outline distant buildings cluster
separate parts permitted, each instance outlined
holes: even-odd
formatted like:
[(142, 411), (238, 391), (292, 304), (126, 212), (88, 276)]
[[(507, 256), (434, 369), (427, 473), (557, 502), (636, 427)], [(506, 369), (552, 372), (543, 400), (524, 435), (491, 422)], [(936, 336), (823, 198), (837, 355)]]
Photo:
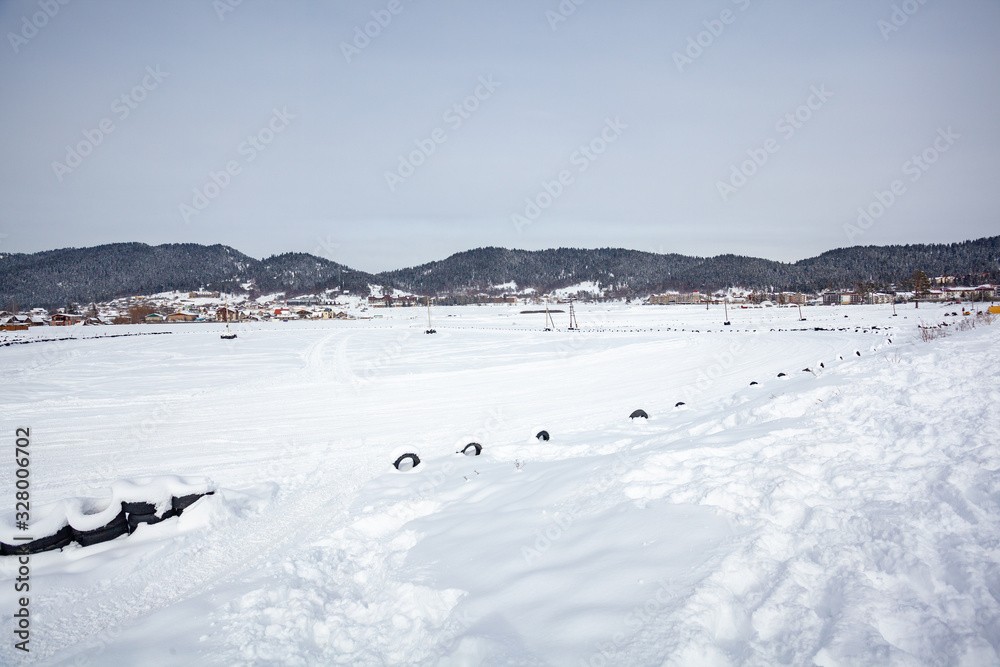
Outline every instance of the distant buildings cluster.
[[(52, 326), (195, 322), (219, 322), (354, 319), (380, 316), (364, 314), (370, 309), (427, 306), (429, 297), (386, 290), (381, 296), (358, 297), (334, 289), (320, 294), (286, 298), (282, 293), (254, 299), (245, 296), (228, 296), (215, 292), (168, 293), (146, 297), (129, 297), (87, 306), (49, 311), (39, 308), (23, 313), (0, 310), (0, 330), (24, 330), (34, 326)], [(960, 286), (951, 276), (939, 276), (928, 280), (919, 291), (884, 291), (834, 290), (817, 293), (734, 290), (710, 292), (673, 292), (651, 295), (643, 302), (652, 305), (709, 304), (742, 304), (748, 306), (884, 304), (912, 301), (948, 302), (953, 301), (993, 301), (996, 297), (996, 285)], [(578, 297), (531, 294), (459, 294), (430, 297), (430, 304), (436, 306), (479, 304), (539, 304), (544, 302), (563, 303)], [(581, 293), (579, 301), (599, 297), (593, 294)]]
[(956, 286), (954, 277), (943, 276), (932, 279), (932, 284), (945, 286), (922, 289), (919, 293), (912, 291), (880, 291), (832, 290), (819, 293), (742, 291), (703, 293), (697, 291), (689, 293), (668, 293), (651, 295), (646, 303), (660, 305), (722, 303), (764, 305), (837, 305), (903, 303), (916, 300), (934, 302), (967, 301), (993, 301), (996, 297), (996, 285), (988, 284), (973, 286)]

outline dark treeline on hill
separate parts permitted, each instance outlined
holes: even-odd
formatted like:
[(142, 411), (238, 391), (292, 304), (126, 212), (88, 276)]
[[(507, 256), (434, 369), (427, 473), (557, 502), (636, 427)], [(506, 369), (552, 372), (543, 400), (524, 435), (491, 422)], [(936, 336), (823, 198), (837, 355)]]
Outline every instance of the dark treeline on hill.
[(951, 275), (966, 284), (1000, 280), (1000, 236), (949, 244), (890, 246), (858, 246), (830, 251), (792, 264), (730, 254), (707, 258), (609, 248), (589, 250), (565, 248), (535, 251), (482, 248), (459, 253), (440, 261), (374, 275), (305, 253), (288, 253), (259, 260), (222, 245), (174, 244), (151, 246), (136, 242), (0, 256), (0, 308), (56, 307), (173, 290), (209, 290), (248, 291), (253, 295), (280, 292), (293, 296), (340, 286), (365, 295), (370, 284), (435, 295), (515, 291), (497, 286), (515, 282), (518, 290), (531, 288), (543, 293), (588, 281), (618, 297), (634, 297), (665, 290), (712, 290), (734, 286), (765, 291), (790, 290), (814, 292), (826, 289), (850, 288), (862, 281), (883, 289), (892, 284), (901, 285), (918, 269), (930, 276)]
[(1000, 236), (950, 244), (891, 246), (859, 246), (830, 251), (792, 264), (732, 254), (706, 258), (609, 248), (592, 250), (554, 249), (539, 251), (512, 250), (489, 247), (459, 253), (441, 261), (379, 274), (384, 282), (415, 293), (457, 293), (482, 290), (513, 281), (521, 288), (531, 287), (544, 292), (591, 280), (616, 296), (638, 296), (664, 290), (714, 290), (731, 286), (765, 291), (790, 290), (814, 292), (826, 289), (851, 288), (862, 281), (880, 287), (904, 284), (918, 268), (930, 276), (954, 275), (962, 282), (983, 282), (1000, 278)]
[[(79, 249), (73, 248), (26, 254), (6, 254), (0, 257), (0, 308), (19, 307), (59, 307), (74, 303), (83, 304), (126, 296), (144, 295), (173, 290), (187, 291), (203, 289), (261, 293), (284, 291), (294, 294), (337, 287), (342, 274), (345, 289), (362, 289), (367, 293), (367, 284), (379, 281), (370, 274), (354, 271), (326, 259), (303, 253), (288, 253), (259, 260), (222, 245), (174, 244), (151, 246), (140, 243), (118, 243)], [(247, 291), (240, 285), (250, 285)]]

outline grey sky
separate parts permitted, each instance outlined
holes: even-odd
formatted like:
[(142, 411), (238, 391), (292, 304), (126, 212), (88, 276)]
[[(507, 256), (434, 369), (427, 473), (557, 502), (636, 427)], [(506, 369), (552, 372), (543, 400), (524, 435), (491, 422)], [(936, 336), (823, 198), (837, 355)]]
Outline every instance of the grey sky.
[[(564, 22), (558, 0), (309, 2), (238, 0), (104, 1), (15, 0), (0, 2), (0, 146), (0, 251), (22, 252), (123, 241), (225, 243), (256, 257), (287, 251), (312, 252), (372, 272), (412, 265), (482, 245), (527, 248), (620, 246), (660, 252), (712, 255), (729, 251), (791, 261), (844, 245), (956, 241), (999, 233), (1000, 2), (935, 0), (650, 2), (631, 0), (563, 0)], [(375, 36), (347, 56), (343, 51), (366, 26)], [(857, 227), (859, 206), (876, 215)], [(926, 151), (933, 164), (904, 163)], [(526, 198), (545, 206), (535, 218)], [(470, 97), (463, 117), (452, 108)], [(84, 157), (66, 156), (82, 142)]]

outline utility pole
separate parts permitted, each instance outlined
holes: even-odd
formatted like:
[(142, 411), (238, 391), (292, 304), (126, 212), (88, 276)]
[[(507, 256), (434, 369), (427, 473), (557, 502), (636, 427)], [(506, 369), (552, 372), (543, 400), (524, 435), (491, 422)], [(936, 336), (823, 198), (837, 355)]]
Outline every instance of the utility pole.
[(574, 307), (574, 300), (570, 300), (570, 306), (569, 310), (570, 316), (570, 321), (569, 330), (578, 330), (579, 328), (576, 319)]
[(428, 329), (425, 332), (425, 334), (433, 334), (437, 331), (433, 329), (431, 325), (431, 297), (427, 296), (427, 301)]

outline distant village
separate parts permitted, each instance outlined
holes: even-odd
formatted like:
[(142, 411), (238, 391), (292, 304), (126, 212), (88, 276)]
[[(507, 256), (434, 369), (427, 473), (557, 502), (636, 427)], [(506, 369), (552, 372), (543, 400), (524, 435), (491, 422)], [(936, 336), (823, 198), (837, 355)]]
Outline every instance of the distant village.
[[(373, 286), (368, 296), (353, 295), (346, 291), (330, 290), (318, 294), (287, 297), (281, 293), (251, 299), (246, 295), (226, 295), (216, 291), (171, 292), (148, 296), (125, 297), (110, 301), (55, 309), (34, 308), (20, 313), (14, 304), (9, 305), (10, 310), (0, 310), (0, 331), (24, 330), (34, 326), (99, 325), (215, 322), (373, 319), (382, 317), (377, 310), (387, 308), (428, 306), (428, 297)], [(821, 293), (773, 292), (733, 289), (710, 292), (668, 292), (652, 295), (637, 302), (650, 305), (717, 304), (725, 303), (747, 307), (817, 306), (922, 302), (993, 302), (996, 297), (996, 284), (958, 285), (954, 276), (927, 278), (916, 290), (907, 291), (863, 289), (825, 291)], [(491, 295), (482, 293), (430, 297), (430, 306), (489, 304), (528, 305), (606, 301), (610, 297), (590, 283), (558, 290), (548, 295), (540, 295), (529, 289), (515, 294)]]

